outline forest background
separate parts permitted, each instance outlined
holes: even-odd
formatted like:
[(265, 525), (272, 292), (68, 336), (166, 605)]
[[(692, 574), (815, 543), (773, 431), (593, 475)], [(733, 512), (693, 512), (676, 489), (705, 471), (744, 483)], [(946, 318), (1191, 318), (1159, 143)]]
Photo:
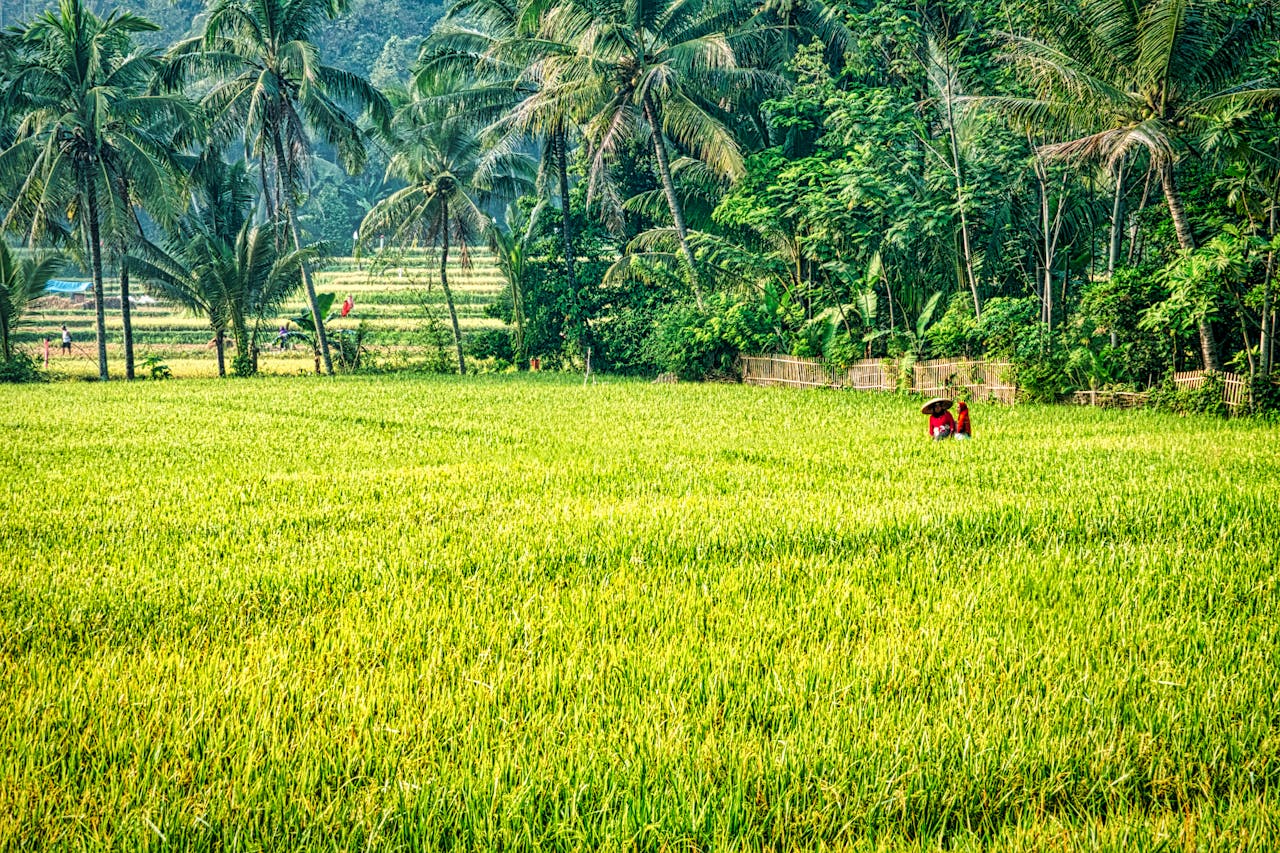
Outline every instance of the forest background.
[[(255, 350), (258, 331), (244, 316), (267, 316), (283, 292), (307, 287), (309, 267), (377, 245), (434, 250), (447, 288), (448, 265), (466, 262), (467, 247), (488, 243), (509, 285), (492, 310), (508, 327), (455, 337), (458, 370), (470, 363), (580, 366), (589, 350), (596, 370), (702, 378), (727, 374), (740, 353), (783, 352), (842, 364), (864, 358), (994, 357), (1011, 361), (1024, 394), (1050, 400), (1077, 388), (1150, 388), (1178, 369), (1230, 370), (1249, 376), (1259, 405), (1275, 401), (1277, 200), (1280, 196), (1280, 52), (1276, 4), (1246, 0), (895, 0), (845, 3), (627, 0), (426, 3), (140, 0), (122, 5), (158, 27), (131, 28), (116, 52), (149, 59), (138, 90), (184, 100), (137, 121), (190, 161), (155, 180), (210, 180), (189, 162), (216, 160), (254, 188), (232, 220), (274, 234), (281, 285), (228, 308), (227, 329)], [(49, 46), (25, 27), (51, 3), (4, 0), (6, 84), (0, 190), (15, 256), (57, 249), (89, 270), (87, 179), (30, 200), (41, 167), (29, 143), (59, 121), (21, 68), (51, 62)], [(293, 8), (298, 42), (334, 72), (309, 81), (339, 113), (301, 107), (284, 147), (271, 150), (269, 119), (251, 136), (253, 94), (219, 103), (233, 69), (211, 57), (206, 22), (237, 7), (254, 16)], [(171, 295), (200, 263), (167, 249), (213, 207), (217, 191), (184, 186), (166, 211), (104, 166), (99, 196), (117, 181), (138, 233), (97, 242), (150, 291)], [(75, 7), (109, 20), (114, 3), (66, 2)], [(224, 22), (220, 37), (243, 40), (243, 27)]]

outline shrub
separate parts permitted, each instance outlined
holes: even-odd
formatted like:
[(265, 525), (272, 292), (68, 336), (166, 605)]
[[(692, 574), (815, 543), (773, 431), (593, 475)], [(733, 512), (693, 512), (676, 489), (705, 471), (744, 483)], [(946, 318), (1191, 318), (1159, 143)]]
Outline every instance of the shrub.
[(1273, 415), (1280, 414), (1280, 376), (1269, 378), (1258, 375), (1253, 377), (1250, 389), (1250, 397), (1254, 414)]
[(515, 358), (511, 330), (504, 328), (499, 329), (482, 329), (471, 332), (463, 338), (464, 354), (479, 360), (493, 360), (497, 362), (511, 363)]
[[(952, 357), (972, 354), (976, 348), (978, 337), (977, 323), (974, 319), (972, 297), (968, 294), (959, 290), (950, 298), (944, 315), (925, 332), (924, 339), (928, 352), (938, 357)], [(901, 349), (907, 349), (908, 343), (899, 344)]]
[[(149, 379), (156, 380), (172, 379), (172, 371), (160, 356), (153, 353), (147, 355), (141, 360), (140, 365), (143, 371), (145, 371)], [(238, 355), (233, 362), (233, 369), (237, 369), (236, 363), (242, 358)]]
[(1223, 381), (1221, 375), (1214, 373), (1207, 373), (1199, 387), (1189, 388), (1179, 388), (1171, 376), (1166, 378), (1159, 387), (1152, 390), (1149, 399), (1150, 405), (1157, 409), (1183, 415), (1194, 414), (1207, 414), (1225, 416), (1227, 411), (1223, 398)]
[(723, 293), (709, 297), (705, 310), (686, 304), (672, 306), (660, 314), (648, 346), (652, 361), (660, 372), (672, 373), (685, 380), (696, 380), (732, 375), (734, 371), (736, 358), (741, 353), (759, 351), (771, 337), (767, 316), (758, 304), (735, 301)]
[(7, 360), (0, 360), (0, 383), (25, 383), (40, 382), (46, 380), (36, 361), (24, 352), (16, 352)]

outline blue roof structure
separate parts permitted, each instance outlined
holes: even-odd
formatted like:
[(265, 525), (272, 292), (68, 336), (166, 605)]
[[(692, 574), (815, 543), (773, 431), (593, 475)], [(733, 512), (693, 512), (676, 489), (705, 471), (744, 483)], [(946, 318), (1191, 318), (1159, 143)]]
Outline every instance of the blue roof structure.
[(92, 282), (86, 281), (72, 281), (51, 279), (44, 289), (46, 293), (55, 294), (69, 294), (84, 293), (88, 292), (91, 286)]

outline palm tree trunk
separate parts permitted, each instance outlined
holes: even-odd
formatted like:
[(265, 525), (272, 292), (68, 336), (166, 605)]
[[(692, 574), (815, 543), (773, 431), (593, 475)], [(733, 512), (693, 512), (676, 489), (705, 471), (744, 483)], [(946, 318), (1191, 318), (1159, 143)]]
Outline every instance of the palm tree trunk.
[(1114, 190), (1107, 272), (1110, 279), (1118, 265), (1123, 239), (1122, 221), (1125, 216), (1125, 207), (1124, 188), (1125, 172), (1124, 163), (1120, 162), (1115, 177), (1115, 190)]
[[(1177, 190), (1172, 163), (1165, 163), (1161, 169), (1161, 182), (1180, 247), (1187, 251), (1196, 249), (1193, 231)], [(1205, 316), (1197, 317), (1197, 325), (1199, 334), (1202, 362), (1205, 370), (1217, 371), (1221, 368), (1218, 361), (1216, 343), (1211, 325)]]
[(226, 374), (225, 363), (225, 331), (220, 329), (215, 332), (215, 345), (218, 369), (218, 374), (220, 378), (225, 378)]
[[(1272, 293), (1276, 264), (1276, 252), (1268, 252), (1263, 288), (1259, 355), (1260, 373), (1265, 380), (1273, 370), (1272, 352), (1273, 340), (1275, 333), (1272, 300)], [(1275, 239), (1280, 211), (1280, 172), (1278, 172), (1272, 188), (1268, 218), (1268, 239)]]
[(109, 378), (107, 360), (104, 303), (104, 292), (97, 197), (96, 187), (91, 177), (86, 182), (86, 212), (88, 220), (91, 264), (95, 299), (95, 327), (98, 359), (99, 379), (106, 382)]
[(573, 303), (573, 310), (577, 316), (573, 318), (577, 326), (577, 347), (583, 352), (589, 351), (591, 329), (577, 284), (577, 275), (572, 271), (577, 261), (577, 253), (573, 247), (573, 227), (568, 204), (568, 135), (564, 129), (564, 123), (559, 123), (554, 134), (556, 140), (553, 144), (556, 149), (556, 168), (559, 181), (559, 197), (561, 197), (561, 229), (564, 240), (564, 275)]
[[(334, 374), (329, 345), (323, 319), (320, 315), (314, 284), (308, 262), (302, 261), (299, 266), (315, 330), (318, 346), (323, 362), (325, 371), (329, 376)], [(302, 247), (299, 230), (292, 204), (286, 202), (287, 215), (292, 238), (296, 250), (301, 251)]]
[[(1112, 278), (1119, 263), (1119, 259), (1122, 248), (1123, 232), (1122, 223), (1126, 213), (1126, 208), (1124, 192), (1125, 170), (1125, 165), (1123, 161), (1118, 165), (1115, 177), (1115, 184), (1113, 201), (1107, 271), (1108, 279)], [(1118, 345), (1118, 337), (1113, 323), (1109, 333), (1110, 345), (1114, 350)]]
[(1047, 173), (1037, 151), (1034, 173), (1039, 187), (1042, 235), (1043, 271), (1041, 321), (1050, 324), (1052, 317), (1052, 281), (1053, 247), (1051, 243)]
[(9, 325), (8, 318), (4, 311), (0, 311), (0, 350), (3, 354), (3, 359), (8, 362), (12, 357), (9, 336)]
[(119, 264), (119, 276), (121, 299), (126, 380), (135, 380), (134, 347), (131, 316), (131, 306), (129, 300), (129, 274), (122, 255)]
[(461, 340), (461, 335), (455, 306), (447, 279), (447, 266), (449, 247), (448, 223), (449, 223), (447, 202), (442, 202), (442, 219), (445, 224), (441, 230), (442, 238), (442, 252), (440, 269), (442, 289), (445, 295), (447, 307), (450, 317), (460, 375), (466, 375), (465, 363)]
[(687, 270), (698, 308), (703, 309), (703, 297), (696, 270), (695, 262), (687, 238), (687, 231), (682, 209), (676, 194), (661, 128), (657, 120), (657, 112), (651, 99), (647, 94), (643, 101), (644, 112), (651, 129), (661, 180), (679, 240), (681, 251)]
[(558, 186), (561, 208), (563, 249), (565, 257), (566, 280), (570, 289), (576, 293), (575, 266), (576, 259), (572, 235), (570, 205), (568, 194), (567, 159), (567, 135), (562, 124), (556, 127), (554, 131), (558, 179)]
[(232, 323), (232, 332), (237, 352), (236, 363), (237, 376), (250, 375), (256, 371), (256, 364), (251, 351), (250, 338), (245, 320), (239, 310), (233, 312), (231, 319)]
[(1272, 353), (1272, 340), (1274, 336), (1274, 321), (1272, 303), (1272, 286), (1274, 275), (1274, 252), (1268, 260), (1267, 276), (1263, 286), (1263, 298), (1260, 337), (1260, 372), (1263, 377), (1268, 377), (1273, 370)]
[[(299, 265), (313, 321), (317, 343), (326, 373), (330, 376), (334, 373), (327, 336), (322, 318), (319, 311), (314, 285), (308, 263), (303, 262)], [(284, 169), (285, 157), (281, 140), (278, 133), (271, 133), (275, 153), (277, 178), (281, 183), (281, 196), (278, 204), (284, 210), (295, 249), (301, 252), (302, 246), (293, 204), (289, 194), (289, 188), (284, 185)]]
[(956, 201), (960, 219), (963, 257), (966, 275), (974, 304), (975, 320), (980, 320), (981, 309), (963, 195), (964, 178), (959, 153), (953, 106), (951, 70), (948, 66), (945, 70), (947, 77), (946, 96), (945, 94), (949, 142), (952, 159), (952, 164), (956, 185)]
[(518, 370), (524, 364), (526, 355), (525, 344), (525, 336), (523, 302), (520, 283), (517, 279), (511, 283), (512, 291), (513, 315), (516, 331), (513, 347), (515, 360)]

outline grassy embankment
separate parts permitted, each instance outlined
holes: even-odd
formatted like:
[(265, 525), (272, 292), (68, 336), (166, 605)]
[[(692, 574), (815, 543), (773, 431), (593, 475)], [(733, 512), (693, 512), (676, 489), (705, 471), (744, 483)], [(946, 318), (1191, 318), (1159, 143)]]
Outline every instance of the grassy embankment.
[(349, 378), (19, 387), (0, 393), (5, 520), (0, 582), (0, 840), (16, 848), (135, 849), (785, 849), (970, 850), (1127, 849), (1268, 850), (1280, 845), (1280, 535), (1280, 446), (1260, 424), (1081, 409), (975, 406), (976, 441), (931, 444), (912, 402), (888, 396), (614, 382), (589, 386), (550, 376), (478, 379)]

